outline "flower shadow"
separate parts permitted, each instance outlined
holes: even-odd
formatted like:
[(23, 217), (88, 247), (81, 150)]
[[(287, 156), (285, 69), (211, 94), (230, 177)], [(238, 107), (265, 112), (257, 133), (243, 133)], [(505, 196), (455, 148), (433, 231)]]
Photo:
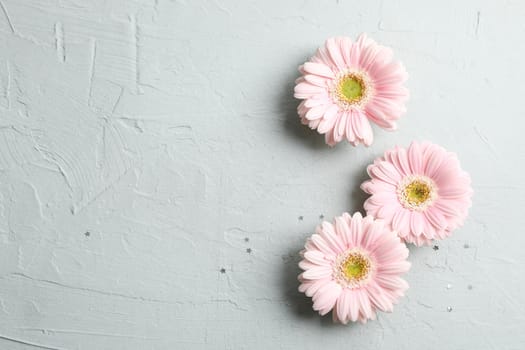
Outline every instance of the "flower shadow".
[(306, 234), (302, 243), (290, 248), (287, 254), (283, 256), (283, 266), (281, 278), (281, 282), (284, 298), (293, 316), (300, 319), (317, 322), (322, 327), (334, 329), (340, 329), (357, 328), (358, 324), (341, 325), (343, 324), (333, 322), (331, 312), (324, 316), (320, 316), (312, 307), (312, 300), (304, 294), (298, 291), (299, 283), (297, 276), (303, 271), (299, 268), (298, 264), (301, 259), (300, 252), (304, 247), (304, 242), (307, 239)]
[[(297, 106), (299, 105), (300, 101), (294, 97), (295, 80), (300, 75), (296, 68), (299, 64), (295, 67), (291, 67), (290, 72), (284, 81), (286, 81), (282, 88), (282, 93), (278, 102), (278, 110), (282, 113), (283, 117), (282, 122), (284, 131), (292, 139), (312, 149), (329, 151), (330, 147), (324, 142), (324, 135), (319, 134), (318, 132), (309, 128), (308, 126), (301, 124), (300, 118), (297, 111)], [(304, 59), (300, 62), (300, 63), (304, 63)]]
[(302, 245), (298, 245), (289, 249), (286, 255), (283, 256), (283, 265), (281, 279), (281, 283), (284, 296), (286, 303), (291, 309), (293, 315), (300, 318), (310, 318), (317, 317), (317, 313), (312, 308), (312, 300), (304, 294), (298, 291), (299, 283), (297, 276), (303, 271), (299, 268), (298, 264), (301, 259), (300, 252), (304, 247), (304, 242)]
[(354, 213), (359, 212), (364, 216), (366, 216), (366, 212), (364, 209), (364, 203), (369, 196), (369, 195), (360, 188), (360, 185), (365, 181), (369, 179), (369, 176), (366, 169), (366, 165), (372, 163), (372, 157), (369, 163), (368, 161), (364, 166), (356, 166), (355, 168), (356, 170), (352, 173), (350, 177), (355, 185), (351, 189), (348, 198), (349, 198), (349, 202), (347, 206), (349, 213), (353, 215)]

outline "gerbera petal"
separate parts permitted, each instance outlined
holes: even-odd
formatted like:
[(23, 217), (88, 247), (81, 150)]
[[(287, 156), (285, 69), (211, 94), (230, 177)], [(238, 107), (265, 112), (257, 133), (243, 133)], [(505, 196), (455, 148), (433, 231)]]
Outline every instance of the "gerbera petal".
[(325, 257), (325, 255), (319, 251), (315, 251), (309, 250), (304, 253), (304, 258), (315, 264), (320, 265), (324, 265), (328, 266), (329, 262)]
[(401, 169), (401, 174), (405, 175), (409, 175), (412, 174), (411, 168), (410, 165), (408, 158), (408, 154), (406, 150), (402, 148), (397, 148), (397, 163), (395, 163), (395, 164), (400, 171)]
[(326, 118), (326, 114), (325, 116), (321, 121), (318, 128), (317, 129), (319, 133), (323, 134), (327, 133), (332, 130), (334, 126), (340, 117), (336, 116), (331, 118)]
[(350, 319), (349, 315), (351, 302), (350, 303), (351, 293), (348, 289), (344, 289), (341, 293), (337, 301), (337, 307), (336, 314), (339, 321), (344, 324), (347, 324)]
[(400, 262), (393, 263), (386, 265), (381, 266), (378, 270), (379, 273), (398, 275), (407, 272), (410, 268), (410, 262), (406, 261), (398, 261)]
[(305, 259), (303, 259), (303, 260), (299, 262), (299, 267), (304, 270), (312, 269), (320, 266), (316, 264), (309, 261)]
[(332, 271), (332, 269), (328, 266), (319, 266), (317, 267), (311, 268), (307, 270), (302, 274), (304, 279), (311, 280), (315, 280), (320, 279), (327, 278), (331, 275)]
[(431, 178), (433, 178), (435, 174), (439, 169), (442, 163), (443, 159), (442, 154), (442, 150), (438, 148), (431, 147), (429, 152), (425, 158), (426, 162), (424, 170), (424, 174), (430, 177)]
[(326, 105), (330, 106), (332, 104), (328, 99), (324, 98), (309, 98), (311, 99), (304, 100), (300, 103), (304, 104), (304, 107), (310, 108), (315, 107), (321, 105)]
[(361, 139), (363, 143), (367, 146), (371, 145), (373, 140), (373, 133), (370, 124), (367, 119), (363, 114), (359, 112), (352, 113), (353, 119), (353, 129), (356, 136)]
[(333, 130), (334, 130), (334, 139), (336, 142), (340, 142), (343, 138), (345, 134), (345, 130), (347, 119), (346, 115), (344, 113), (338, 120)]
[(421, 235), (423, 233), (424, 229), (424, 224), (423, 222), (424, 218), (423, 218), (421, 213), (413, 211), (411, 214), (411, 224), (410, 222), (411, 228), (411, 233), (417, 236)]
[(392, 228), (397, 231), (400, 237), (403, 237), (407, 235), (410, 231), (410, 212), (404, 208), (400, 208), (397, 212), (392, 219)]
[(306, 111), (305, 118), (309, 120), (313, 120), (318, 119), (322, 117), (329, 106), (325, 105), (321, 105), (310, 108), (307, 112)]
[[(367, 213), (385, 219), (405, 242), (413, 243), (417, 245), (428, 244), (434, 239), (442, 239), (450, 235), (452, 230), (462, 225), (468, 213), (468, 209), (471, 205), (472, 190), (470, 176), (461, 169), (456, 155), (445, 150), (440, 146), (426, 142), (414, 142), (406, 149), (398, 147), (386, 152), (383, 158), (379, 158), (367, 168), (371, 179), (362, 183), (362, 190), (373, 195), (365, 201), (364, 207)], [(392, 173), (393, 168), (398, 175), (398, 181), (394, 181)], [(391, 187), (385, 187), (381, 184), (387, 184)]]
[(349, 300), (349, 306), (348, 313), (349, 311), (350, 320), (354, 322), (358, 320), (359, 312), (360, 309), (358, 300), (355, 291), (351, 291), (350, 293)]
[(322, 94), (325, 92), (323, 88), (319, 87), (320, 86), (313, 85), (307, 82), (303, 82), (296, 85), (294, 91), (294, 96), (297, 98), (308, 98), (317, 94)]
[(396, 185), (399, 180), (399, 175), (389, 171), (390, 169), (376, 165), (370, 165), (366, 168), (368, 173), (372, 178), (376, 178), (387, 183), (394, 185)]
[(352, 61), (351, 57), (355, 57), (355, 55), (352, 51), (352, 50), (354, 46), (351, 39), (347, 37), (343, 37), (340, 41), (342, 56), (345, 62), (345, 66), (350, 67), (354, 67), (356, 66), (356, 62)]
[(360, 305), (360, 310), (365, 319), (367, 319), (371, 317), (372, 313), (372, 309), (371, 305), (370, 300), (366, 292), (358, 290), (359, 291), (356, 291), (359, 301)]
[(303, 260), (298, 264), (304, 271), (298, 277), (300, 283), (299, 290), (312, 298), (314, 310), (325, 316), (331, 309), (334, 322), (346, 323), (350, 321), (365, 322), (369, 319), (374, 319), (376, 309), (390, 311), (393, 305), (404, 292), (407, 286), (406, 282), (399, 277), (411, 267), (407, 260), (408, 250), (392, 230), (380, 220), (376, 220), (371, 216), (362, 217), (359, 213), (352, 215), (345, 213), (332, 223), (325, 222), (318, 227), (315, 234), (306, 242), (305, 249), (300, 253)]
[(309, 74), (305, 75), (304, 76), (305, 81), (311, 84), (319, 87), (326, 88), (328, 83), (331, 80), (329, 80), (324, 77), (318, 75)]
[(326, 119), (330, 119), (334, 118), (340, 113), (339, 108), (336, 104), (331, 104), (326, 111), (324, 117)]
[(422, 162), (423, 164), (419, 143), (415, 142), (412, 142), (408, 149), (408, 158), (410, 166), (411, 172), (414, 174), (421, 174), (422, 172)]
[(348, 141), (352, 144), (354, 144), (356, 140), (356, 136), (354, 132), (354, 128), (353, 124), (354, 122), (353, 111), (349, 111), (351, 112), (345, 112), (344, 115), (347, 120), (346, 125), (346, 137)]
[(326, 65), (322, 63), (319, 63), (307, 62), (302, 66), (304, 70), (304, 71), (308, 73), (326, 77), (329, 78), (335, 78), (335, 76), (332, 70)]
[[(301, 122), (325, 135), (325, 142), (331, 146), (345, 139), (354, 146), (362, 143), (366, 146), (372, 145), (373, 139), (373, 132), (369, 122), (373, 122), (384, 129), (392, 130), (396, 128), (395, 121), (406, 111), (405, 104), (409, 94), (404, 84), (407, 76), (403, 66), (392, 59), (392, 50), (377, 43), (363, 34), (354, 42), (348, 37), (329, 38), (310, 60), (299, 67), (300, 76), (296, 81), (294, 92), (296, 98), (311, 101), (297, 109)], [(350, 92), (356, 84), (361, 85), (361, 93)], [(326, 106), (326, 110), (321, 110), (321, 106)]]
[(313, 299), (314, 303), (313, 308), (318, 311), (321, 315), (325, 315), (327, 313), (333, 308), (338, 298), (341, 293), (342, 289), (340, 285), (334, 282), (329, 282), (323, 286), (314, 294)]
[(342, 216), (340, 217), (336, 217), (335, 220), (335, 226), (337, 234), (340, 236), (346, 247), (354, 245), (354, 242), (351, 241), (351, 229), (347, 224), (344, 218)]
[(321, 235), (324, 239), (330, 246), (331, 250), (336, 253), (339, 253), (344, 250), (344, 245), (338, 235), (336, 235), (335, 229), (333, 225), (331, 223), (327, 222), (323, 222), (321, 226), (322, 227), (321, 232), (322, 230)]
[(342, 54), (340, 46), (338, 42), (338, 39), (334, 38), (331, 38), (326, 41), (326, 47), (331, 58), (335, 66), (340, 70), (344, 70), (345, 68), (345, 63)]
[(311, 242), (313, 242), (318, 249), (323, 252), (323, 253), (328, 255), (333, 254), (333, 252), (330, 247), (324, 239), (324, 238), (319, 235), (320, 234), (315, 234), (311, 236)]
[(300, 289), (305, 289), (304, 293), (305, 293), (306, 296), (311, 297), (323, 286), (330, 282), (330, 280), (328, 279), (320, 279), (318, 280), (308, 281), (308, 283), (304, 283), (302, 284), (306, 286)]

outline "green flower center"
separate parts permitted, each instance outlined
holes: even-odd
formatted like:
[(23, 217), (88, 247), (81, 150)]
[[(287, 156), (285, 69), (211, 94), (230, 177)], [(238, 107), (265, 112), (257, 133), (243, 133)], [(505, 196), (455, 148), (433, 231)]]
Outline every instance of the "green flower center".
[(419, 175), (414, 175), (404, 178), (398, 186), (397, 192), (399, 201), (405, 208), (419, 211), (423, 211), (434, 202), (438, 195), (438, 190), (433, 180), (425, 176)]
[(338, 92), (339, 98), (346, 102), (351, 103), (359, 102), (364, 95), (365, 85), (362, 78), (353, 74), (349, 74), (342, 77), (339, 82), (338, 87)]
[(406, 186), (404, 190), (406, 200), (409, 204), (413, 205), (418, 206), (425, 202), (430, 198), (432, 189), (430, 187), (427, 183), (417, 180), (415, 180)]
[(368, 273), (370, 269), (370, 261), (366, 257), (359, 253), (350, 253), (342, 263), (342, 271), (346, 278), (350, 281), (360, 281), (367, 277)]

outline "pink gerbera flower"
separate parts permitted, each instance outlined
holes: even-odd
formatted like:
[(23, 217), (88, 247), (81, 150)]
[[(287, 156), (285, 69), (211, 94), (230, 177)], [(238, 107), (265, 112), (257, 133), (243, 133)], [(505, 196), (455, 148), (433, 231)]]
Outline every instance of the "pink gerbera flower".
[(297, 79), (294, 96), (303, 100), (297, 108), (302, 122), (325, 136), (326, 143), (331, 146), (345, 139), (355, 146), (361, 142), (368, 146), (374, 139), (369, 120), (388, 130), (393, 130), (397, 127), (395, 122), (405, 111), (405, 103), (408, 98), (408, 91), (403, 85), (408, 76), (402, 64), (392, 61), (392, 53), (390, 49), (380, 45), (363, 34), (354, 43), (351, 38), (341, 37), (328, 39), (325, 43), (309, 61), (299, 67), (302, 76)]
[(472, 189), (469, 175), (461, 169), (456, 155), (435, 144), (413, 142), (408, 149), (397, 147), (384, 153), (384, 157), (379, 158), (367, 169), (371, 179), (363, 183), (361, 187), (364, 191), (372, 195), (365, 202), (364, 207), (368, 215), (385, 220), (390, 226), (406, 242), (419, 245), (429, 244), (434, 239), (442, 239), (450, 235), (452, 230), (463, 224), (471, 204)]
[(313, 308), (323, 316), (333, 309), (333, 319), (345, 324), (351, 321), (360, 321), (364, 323), (369, 319), (375, 319), (376, 310), (392, 312), (393, 306), (406, 290), (409, 285), (399, 276), (409, 270), (411, 264), (406, 260), (409, 253), (406, 247), (395, 234), (380, 220), (375, 220), (370, 216), (363, 218), (359, 212), (351, 216), (347, 212), (336, 218), (334, 224), (323, 222), (305, 244), (305, 250), (301, 252), (303, 259), (298, 265), (305, 271), (299, 275), (300, 286), (298, 290), (313, 298)]

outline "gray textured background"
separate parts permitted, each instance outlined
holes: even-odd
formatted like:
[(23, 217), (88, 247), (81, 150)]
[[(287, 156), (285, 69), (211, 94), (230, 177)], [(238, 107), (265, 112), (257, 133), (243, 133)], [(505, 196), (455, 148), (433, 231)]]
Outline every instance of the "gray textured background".
[[(524, 151), (525, 2), (519, 1), (440, 1), (433, 4), (416, 1), (335, 1), (0, 0), (0, 349), (9, 349), (419, 349), (525, 349), (525, 311), (523, 183)], [(338, 326), (312, 312), (308, 300), (297, 292), (297, 253), (322, 216), (328, 219), (345, 211), (360, 210), (365, 197), (358, 187), (365, 178), (365, 166), (394, 144), (407, 145), (413, 139), (429, 139), (459, 153), (464, 169), (471, 172), (475, 194), (471, 215), (464, 226), (435, 250), (431, 247), (410, 250), (413, 267), (407, 276), (411, 288), (393, 314), (381, 314), (379, 320), (365, 325)], [(331, 150), (325, 146), (322, 137), (300, 125), (295, 110), (298, 103), (291, 97), (297, 68), (327, 37), (341, 34), (355, 37), (362, 32), (391, 47), (410, 73), (411, 101), (396, 133), (375, 129), (375, 142), (369, 149), (342, 144)]]

